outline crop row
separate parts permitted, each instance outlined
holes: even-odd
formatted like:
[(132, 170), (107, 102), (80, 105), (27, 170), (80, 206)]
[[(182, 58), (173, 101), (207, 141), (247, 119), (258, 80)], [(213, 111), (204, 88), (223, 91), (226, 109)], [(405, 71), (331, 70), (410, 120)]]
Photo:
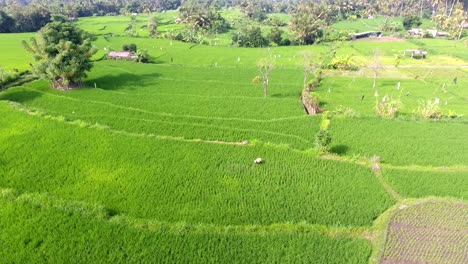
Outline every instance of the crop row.
[(293, 263), (301, 262), (314, 263), (367, 263), (367, 257), (370, 252), (370, 244), (364, 240), (339, 237), (332, 238), (318, 233), (303, 234), (299, 233), (218, 233), (190, 231), (168, 232), (162, 230), (154, 231), (143, 228), (136, 228), (120, 223), (100, 219), (86, 213), (33, 204), (24, 200), (13, 201), (8, 199), (0, 198), (0, 225), (2, 232), (0, 255), (2, 262), (51, 263), (89, 263), (100, 262), (151, 263)]
[(409, 262), (434, 263), (464, 263), (467, 257), (466, 250), (468, 239), (468, 228), (466, 220), (468, 217), (468, 207), (465, 203), (449, 202), (427, 202), (427, 203), (415, 205), (398, 211), (390, 222), (382, 263)]
[(412, 121), (400, 120), (386, 120), (378, 118), (335, 118), (330, 127), (335, 146), (343, 149), (342, 153), (350, 156), (357, 155), (368, 157), (375, 155), (380, 156), (382, 162), (397, 165), (451, 166), (468, 164), (468, 141), (465, 140), (468, 124), (464, 123)]
[[(258, 145), (250, 146), (233, 146), (183, 142), (118, 135), (90, 128), (84, 128), (15, 111), (3, 103), (1, 107), (2, 116), (0, 128), (0, 149), (2, 165), (0, 169), (0, 186), (32, 192), (50, 193), (66, 199), (101, 204), (113, 209), (117, 212), (140, 218), (149, 218), (164, 221), (186, 221), (190, 223), (239, 224), (265, 224), (303, 221), (309, 223), (350, 226), (370, 225), (373, 219), (392, 204), (391, 198), (387, 195), (369, 170), (358, 166), (333, 161), (316, 159), (313, 155), (303, 154), (286, 149), (271, 148)], [(253, 164), (253, 160), (261, 156), (266, 162), (260, 165)]]
[(463, 199), (468, 199), (468, 178), (466, 177), (468, 173), (466, 170), (458, 171), (445, 171), (442, 169), (435, 169), (428, 171), (411, 171), (400, 169), (384, 169), (384, 175), (386, 178), (396, 190), (399, 193), (407, 197), (425, 197), (430, 196), (451, 197), (455, 197)]

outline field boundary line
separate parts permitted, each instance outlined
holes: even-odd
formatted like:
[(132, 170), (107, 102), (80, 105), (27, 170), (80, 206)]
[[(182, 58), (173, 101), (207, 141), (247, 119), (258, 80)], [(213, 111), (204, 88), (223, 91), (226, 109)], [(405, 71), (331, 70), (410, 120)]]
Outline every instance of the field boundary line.
[(306, 115), (277, 118), (264, 120), (256, 119), (251, 119), (224, 117), (209, 117), (205, 116), (185, 115), (177, 115), (169, 113), (164, 113), (154, 112), (142, 109), (131, 107), (120, 106), (112, 103), (100, 101), (90, 100), (85, 100), (79, 99), (72, 97), (50, 93), (26, 87), (21, 87), (24, 89), (35, 92), (44, 94), (55, 97), (63, 98), (74, 101), (88, 103), (101, 104), (113, 107), (132, 111), (145, 113), (153, 115), (163, 116), (180, 117), (184, 117), (197, 119), (220, 120), (224, 120), (228, 121), (232, 120), (236, 121), (253, 122), (264, 123), (281, 121), (285, 120), (307, 118), (310, 117)]
[[(107, 125), (97, 123), (90, 123), (80, 119), (71, 120), (67, 120), (62, 116), (55, 116), (39, 111), (30, 111), (35, 109), (29, 109), (21, 104), (10, 102), (10, 106), (18, 111), (19, 111), (31, 116), (36, 116), (45, 119), (61, 122), (66, 124), (83, 128), (88, 128), (104, 130), (110, 133), (128, 136), (137, 137), (155, 138), (161, 140), (167, 140), (184, 142), (201, 143), (225, 145), (252, 146), (256, 145), (269, 146), (277, 148), (286, 148), (292, 151), (303, 153), (307, 153), (307, 151), (295, 149), (286, 144), (277, 144), (265, 142), (255, 143), (256, 144), (245, 143), (241, 141), (232, 141), (210, 140), (195, 138), (192, 139), (188, 138), (164, 135), (130, 132), (122, 130), (113, 129)], [(295, 137), (297, 136), (266, 131), (248, 130), (234, 129), (232, 130), (249, 131), (264, 133), (273, 133), (277, 135), (284, 136)], [(165, 122), (163, 121), (153, 121), (156, 122)], [(228, 130), (232, 128), (224, 128)], [(171, 123), (170, 121), (165, 123)], [(306, 139), (300, 139), (304, 141)]]
[(378, 172), (374, 172), (374, 174), (377, 178), (379, 182), (389, 195), (395, 199), (397, 201), (401, 201), (405, 198), (399, 194), (387, 181), (384, 177), (382, 171), (376, 171)]
[(430, 166), (421, 166), (417, 165), (403, 166), (388, 164), (382, 164), (383, 169), (384, 168), (409, 171), (431, 172), (468, 172), (468, 166), (464, 165), (442, 166), (436, 166), (438, 167)]
[(59, 197), (45, 193), (23, 193), (17, 190), (10, 188), (0, 188), (0, 198), (8, 201), (29, 203), (44, 208), (52, 208), (64, 211), (72, 211), (77, 213), (81, 216), (89, 216), (108, 223), (118, 224), (148, 232), (168, 232), (176, 234), (193, 233), (226, 234), (226, 233), (239, 234), (251, 233), (254, 234), (277, 233), (284, 234), (320, 234), (328, 236), (332, 238), (339, 237), (345, 237), (353, 239), (365, 239), (365, 235), (368, 231), (370, 227), (346, 227), (330, 226), (300, 222), (296, 223), (275, 223), (263, 225), (256, 224), (234, 225), (222, 225), (198, 223), (174, 222), (167, 222), (150, 219), (130, 217), (124, 214), (115, 214), (114, 210), (103, 205), (85, 203), (87, 202), (66, 200)]
[[(61, 115), (57, 117), (41, 111), (43, 109), (29, 108), (21, 104), (10, 102), (10, 106), (15, 109), (30, 115), (38, 116), (42, 117), (46, 116), (50, 117), (56, 121), (64, 122), (70, 124), (78, 125), (82, 127), (96, 127), (105, 128), (109, 131), (116, 133), (134, 136), (147, 137), (158, 137), (169, 138), (171, 136), (142, 133), (130, 132), (122, 130), (113, 129), (107, 125), (103, 125), (96, 122), (95, 124), (79, 119), (71, 120), (67, 120)], [(265, 130), (246, 129), (238, 128), (232, 128), (228, 127), (211, 125), (201, 124), (196, 124), (180, 122), (175, 122), (155, 120), (151, 120), (135, 118), (131, 118), (118, 116), (107, 116), (107, 117), (128, 119), (131, 120), (136, 120), (145, 122), (162, 123), (176, 125), (195, 126), (199, 127), (212, 128), (218, 128), (218, 129), (235, 131), (244, 132), (253, 132), (273, 135), (290, 138), (294, 138), (304, 143), (309, 143), (307, 140), (296, 135), (281, 133)], [(225, 141), (197, 139), (193, 139), (195, 141), (200, 142), (204, 141), (209, 142), (225, 142)], [(184, 137), (172, 137), (173, 138), (184, 139), (184, 142), (188, 140), (192, 141), (192, 139), (185, 139)], [(231, 145), (235, 142), (229, 142)], [(100, 116), (106, 116), (105, 114)]]
[(320, 158), (324, 159), (333, 160), (349, 163), (366, 167), (374, 167), (374, 165), (378, 165), (379, 170), (373, 170), (375, 169), (371, 168), (379, 183), (389, 195), (397, 201), (399, 201), (403, 200), (403, 198), (399, 193), (394, 190), (392, 186), (388, 183), (384, 177), (381, 169), (380, 164), (374, 164), (368, 160), (356, 160), (358, 161), (348, 159), (348, 158), (336, 155), (330, 154), (326, 155), (322, 155)]

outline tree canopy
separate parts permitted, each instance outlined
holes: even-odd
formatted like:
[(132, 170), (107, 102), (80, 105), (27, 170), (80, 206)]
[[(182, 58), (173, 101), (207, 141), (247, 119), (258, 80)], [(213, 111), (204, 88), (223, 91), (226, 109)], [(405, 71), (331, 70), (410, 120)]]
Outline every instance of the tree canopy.
[(37, 36), (30, 39), (30, 44), (23, 40), (23, 44), (26, 50), (32, 53), (33, 57), (36, 62), (33, 68), (33, 73), (39, 77), (49, 80), (54, 88), (61, 89), (67, 89), (81, 86), (81, 82), (93, 65), (91, 58), (97, 50), (92, 46), (92, 42), (96, 37), (78, 28), (64, 18), (58, 16), (53, 18), (52, 22), (48, 24), (39, 31)]

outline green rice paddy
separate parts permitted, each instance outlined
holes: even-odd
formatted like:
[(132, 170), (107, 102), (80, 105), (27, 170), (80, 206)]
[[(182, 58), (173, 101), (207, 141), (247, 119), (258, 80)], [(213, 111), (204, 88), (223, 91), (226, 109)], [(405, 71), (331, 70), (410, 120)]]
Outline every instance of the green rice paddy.
[[(0, 241), (0, 258), (8, 263), (72, 262), (78, 258), (81, 262), (226, 263), (367, 263), (376, 246), (376, 219), (402, 199), (433, 197), (467, 199), (468, 129), (467, 115), (468, 55), (466, 42), (436, 39), (383, 42), (368, 40), (307, 46), (260, 48), (235, 48), (222, 41), (214, 45), (197, 45), (157, 38), (148, 38), (143, 27), (148, 18), (138, 15), (140, 38), (126, 37), (124, 31), (130, 17), (85, 17), (78, 22), (79, 26), (98, 35), (94, 67), (85, 80), (86, 87), (65, 92), (51, 89), (45, 80), (38, 80), (0, 92)], [(331, 119), (332, 154), (319, 157), (313, 147), (322, 116), (307, 116), (300, 101), (303, 82), (303, 53), (310, 52), (317, 58), (334, 46), (338, 47), (337, 55), (351, 55), (360, 67), (359, 71), (325, 70), (321, 86), (316, 89), (323, 109), (334, 112), (351, 108), (353, 115), (337, 114)], [(0, 65), (8, 69), (28, 70), (33, 59), (21, 47), (21, 40), (30, 38), (31, 34), (0, 34), (0, 49), (11, 51), (0, 56)], [(149, 64), (106, 60), (107, 51), (130, 43), (148, 50), (153, 62)], [(257, 61), (270, 52), (276, 57), (267, 98), (263, 97), (262, 88), (252, 82), (257, 73)], [(399, 116), (389, 119), (376, 116), (374, 106), (384, 96), (399, 98), (401, 105)], [(418, 107), (421, 100), (436, 100), (440, 101), (440, 111), (447, 117), (437, 120), (419, 118)], [(402, 58), (395, 68), (395, 56), (415, 47), (429, 50), (427, 59)], [(374, 50), (380, 50), (382, 66), (373, 90), (373, 72), (367, 65), (371, 63)], [(180, 30), (173, 22), (177, 13), (161, 14), (160, 31)], [(371, 164), (379, 156), (380, 172), (372, 171)], [(259, 156), (266, 161), (262, 164), (253, 164)], [(219, 39), (229, 39), (229, 32)], [(239, 14), (232, 12), (232, 20)]]

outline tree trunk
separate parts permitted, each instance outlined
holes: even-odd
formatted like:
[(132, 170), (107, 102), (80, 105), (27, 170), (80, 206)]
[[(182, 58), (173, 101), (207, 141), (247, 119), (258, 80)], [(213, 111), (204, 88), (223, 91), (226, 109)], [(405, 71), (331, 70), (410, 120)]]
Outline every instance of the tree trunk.
[(267, 97), (268, 83), (268, 77), (266, 77), (263, 82), (263, 87), (264, 97)]
[(451, 17), (453, 10), (454, 7), (457, 1), (455, 0), (453, 0), (453, 2), (450, 10), (449, 17)]
[(373, 89), (375, 89), (376, 85), (377, 74), (375, 71), (374, 76), (373, 85)]

